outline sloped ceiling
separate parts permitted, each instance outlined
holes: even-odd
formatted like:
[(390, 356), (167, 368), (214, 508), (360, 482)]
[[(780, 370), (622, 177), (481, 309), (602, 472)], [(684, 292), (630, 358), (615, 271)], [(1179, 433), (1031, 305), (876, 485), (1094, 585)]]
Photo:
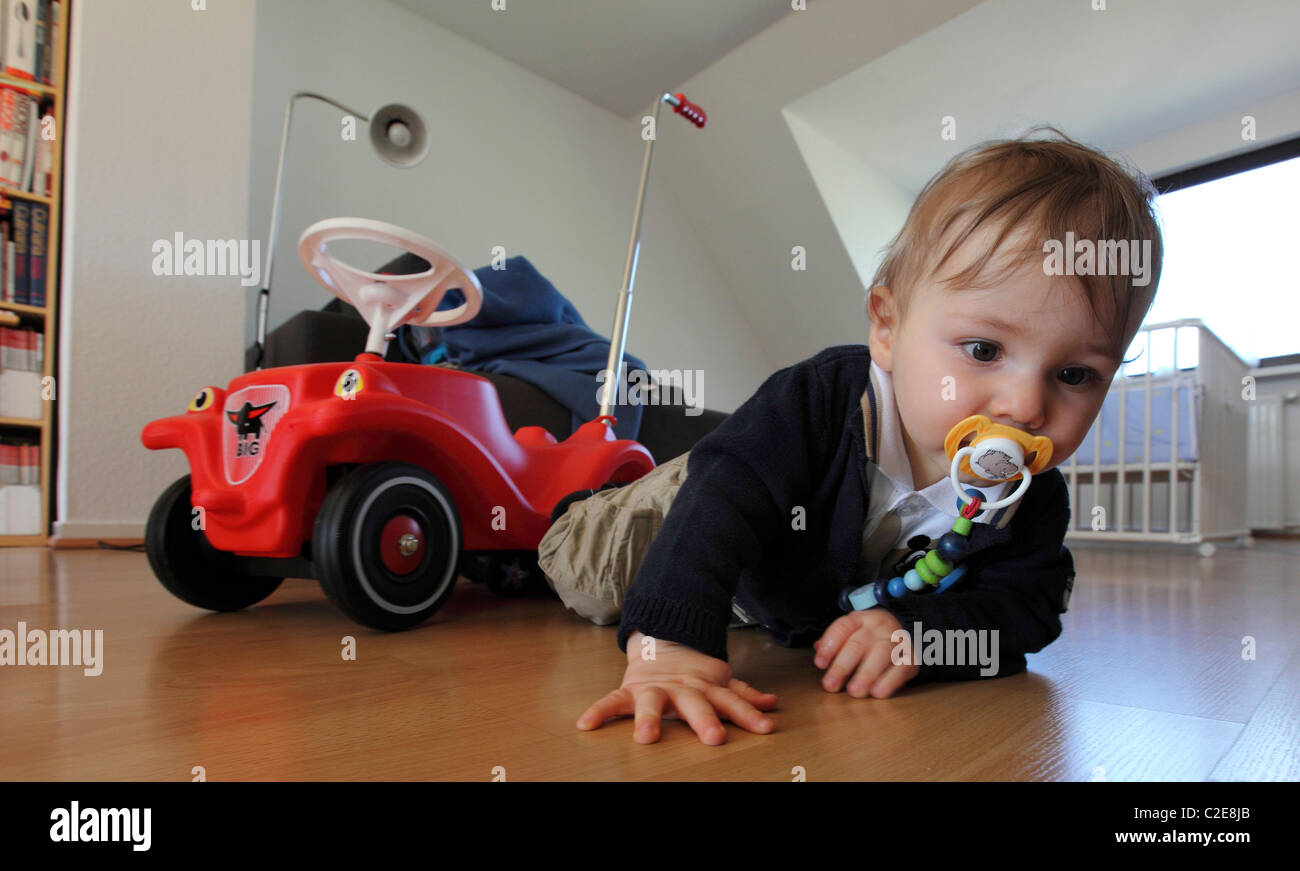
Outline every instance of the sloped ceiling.
[(792, 11), (791, 0), (525, 0), (498, 0), (504, 9), (494, 10), (489, 0), (392, 0), (398, 4), (468, 40), (625, 118), (637, 112), (658, 92), (670, 90)]

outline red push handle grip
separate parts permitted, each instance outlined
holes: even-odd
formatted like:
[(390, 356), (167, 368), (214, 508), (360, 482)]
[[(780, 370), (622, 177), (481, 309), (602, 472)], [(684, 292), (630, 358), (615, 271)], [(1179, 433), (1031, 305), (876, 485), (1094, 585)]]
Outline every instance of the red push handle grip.
[(703, 128), (707, 120), (707, 115), (703, 108), (691, 102), (681, 92), (674, 95), (677, 102), (674, 106), (674, 112), (682, 115), (699, 128)]

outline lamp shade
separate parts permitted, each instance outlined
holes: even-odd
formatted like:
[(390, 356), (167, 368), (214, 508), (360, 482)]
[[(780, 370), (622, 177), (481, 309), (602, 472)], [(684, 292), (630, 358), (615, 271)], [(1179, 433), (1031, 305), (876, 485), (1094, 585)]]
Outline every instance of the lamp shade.
[(381, 158), (394, 166), (403, 167), (414, 166), (424, 159), (429, 149), (428, 135), (424, 122), (416, 111), (403, 104), (392, 103), (381, 107), (370, 120), (369, 132), (372, 145)]

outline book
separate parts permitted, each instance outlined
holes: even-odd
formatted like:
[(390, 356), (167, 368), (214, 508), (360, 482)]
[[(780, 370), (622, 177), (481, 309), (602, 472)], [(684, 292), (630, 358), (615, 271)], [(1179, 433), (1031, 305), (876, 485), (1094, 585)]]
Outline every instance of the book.
[(12, 210), (13, 220), (13, 255), (15, 299), (18, 304), (29, 304), (28, 256), (30, 237), (30, 204), (23, 202), (15, 202)]
[(35, 63), (36, 19), (30, 0), (10, 0), (5, 11), (4, 72), (13, 77), (34, 80), (36, 71)]
[(40, 107), (37, 97), (30, 95), (26, 95), (26, 117), (23, 123), (25, 130), (25, 135), (23, 145), (20, 189), (29, 192), (33, 190), (36, 151), (39, 138), (40, 116)]
[(7, 210), (0, 220), (0, 300), (7, 303), (15, 302), (13, 290), (9, 282), (8, 263), (7, 251), (10, 238), (10, 220)]
[(54, 123), (53, 113), (46, 107), (38, 122), (35, 139), (35, 153), (33, 161), (33, 179), (29, 188), (31, 192), (44, 196), (51, 196), (53, 183), (52, 170), (54, 155), (54, 142), (41, 134), (47, 126), (53, 127)]
[(25, 189), (24, 183), (28, 161), (27, 157), (29, 141), (31, 112), (30, 105), (31, 99), (25, 92), (10, 88), (14, 93), (14, 104), (11, 120), (8, 154), (9, 159), (7, 175), (9, 185), (20, 190)]
[(27, 438), (0, 437), (0, 534), (19, 535), (38, 535), (41, 526), (40, 445)]
[(57, 72), (56, 65), (60, 42), (60, 35), (62, 27), (62, 5), (61, 0), (49, 0), (49, 26), (47, 30), (47, 46), (49, 50), (45, 52), (45, 69), (41, 80), (47, 84), (53, 85)]
[(2, 86), (0, 90), (0, 184), (14, 187), (17, 179), (12, 167), (14, 144), (14, 132), (19, 92), (13, 88)]
[(49, 209), (44, 204), (32, 203), (30, 209), (30, 230), (28, 280), (29, 278), (29, 305), (44, 307), (46, 302), (46, 285)]
[(0, 484), (7, 485), (18, 485), (19, 468), (17, 444), (6, 443), (0, 443)]
[(34, 49), (34, 59), (33, 66), (34, 78), (45, 82), (44, 72), (48, 50), (46, 43), (49, 28), (48, 17), (49, 13), (48, 0), (35, 0)]

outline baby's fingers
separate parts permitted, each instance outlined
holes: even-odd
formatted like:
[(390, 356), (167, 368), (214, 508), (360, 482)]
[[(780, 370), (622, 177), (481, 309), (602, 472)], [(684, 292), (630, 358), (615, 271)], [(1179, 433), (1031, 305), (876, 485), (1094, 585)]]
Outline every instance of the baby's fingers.
[(742, 699), (758, 709), (764, 711), (771, 710), (777, 706), (778, 699), (775, 694), (761, 692), (744, 682), (733, 678), (729, 683), (729, 689)]
[(832, 623), (814, 644), (815, 654), (814, 662), (818, 668), (825, 669), (834, 659), (844, 643), (848, 641), (859, 628), (859, 624), (852, 619), (852, 615), (845, 615)]
[(710, 700), (699, 690), (691, 688), (680, 688), (672, 692), (672, 702), (679, 716), (686, 721), (699, 737), (702, 742), (708, 745), (717, 745), (725, 742), (726, 732)]
[(919, 666), (914, 665), (891, 665), (875, 682), (870, 691), (871, 695), (876, 698), (887, 698), (909, 681), (913, 679), (919, 672)]
[(653, 743), (659, 740), (664, 709), (669, 701), (669, 693), (658, 687), (647, 687), (636, 693), (634, 740), (638, 743)]
[(706, 696), (715, 709), (724, 717), (747, 731), (762, 734), (770, 733), (774, 727), (772, 720), (764, 715), (751, 704), (729, 689), (719, 687), (706, 690)]
[(828, 692), (838, 692), (846, 680), (856, 671), (863, 661), (868, 651), (866, 642), (865, 633), (854, 633), (841, 647), (823, 676), (822, 685)]
[(598, 728), (609, 719), (613, 717), (632, 715), (634, 711), (632, 694), (626, 689), (620, 688), (610, 693), (590, 706), (580, 717), (577, 722), (577, 728), (581, 730), (590, 730)]
[(889, 643), (878, 640), (871, 647), (846, 688), (848, 694), (856, 698), (864, 698), (871, 692), (873, 685), (892, 667)]

